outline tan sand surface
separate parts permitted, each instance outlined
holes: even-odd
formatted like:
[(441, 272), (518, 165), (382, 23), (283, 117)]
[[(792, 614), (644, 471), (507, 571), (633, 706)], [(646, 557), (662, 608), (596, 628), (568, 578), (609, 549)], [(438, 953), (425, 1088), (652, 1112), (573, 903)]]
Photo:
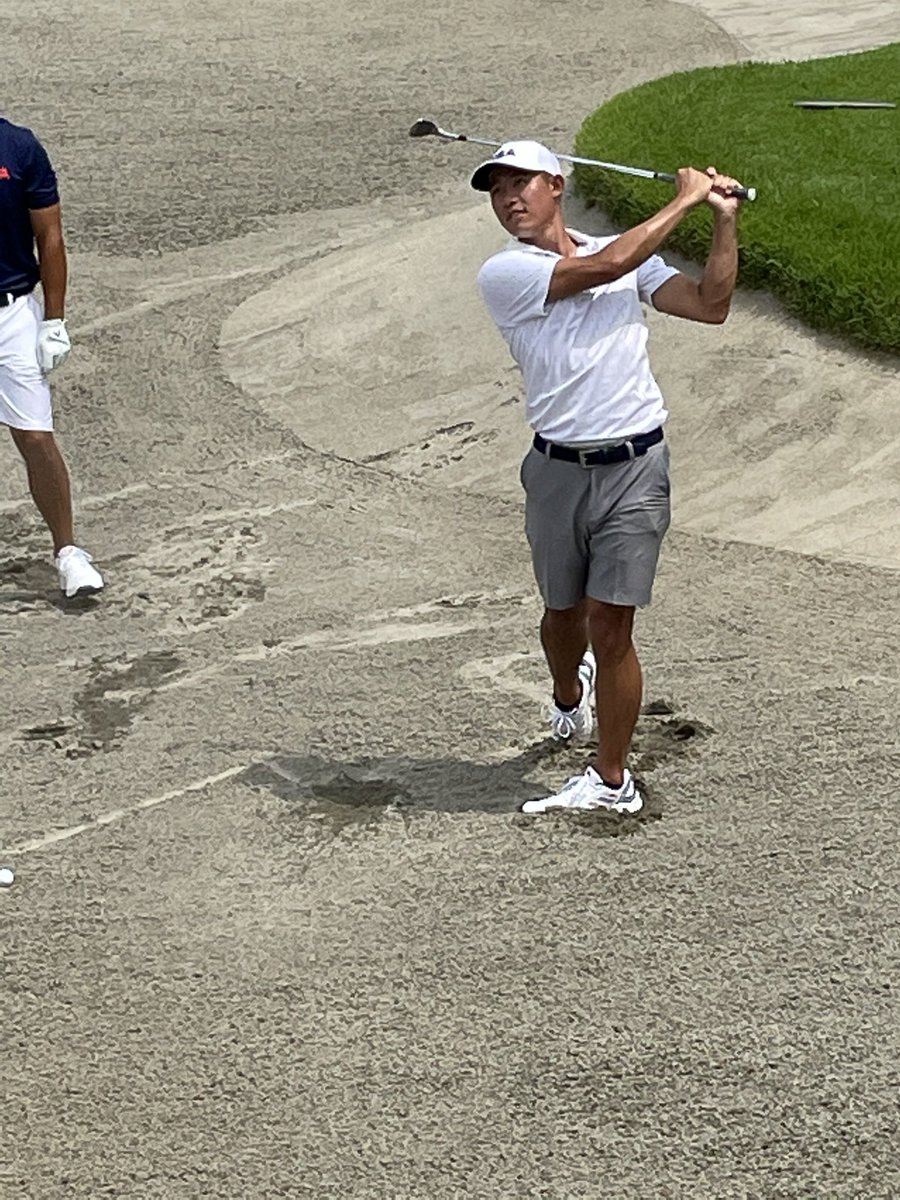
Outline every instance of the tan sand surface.
[[(742, 295), (726, 328), (704, 331), (654, 318), (651, 345), (671, 406), (678, 506), (653, 605), (639, 619), (648, 697), (633, 756), (649, 802), (640, 820), (524, 819), (516, 806), (582, 767), (583, 753), (546, 747), (540, 708), (547, 692), (515, 473), (526, 439), (518, 380), (475, 295), (473, 271), (498, 234), (464, 183), (476, 151), (406, 137), (420, 114), (491, 136), (536, 133), (564, 149), (587, 111), (620, 90), (665, 73), (747, 56), (749, 9), (729, 19), (672, 2), (420, 5), (214, 0), (203, 6), (74, 0), (63, 11), (40, 2), (5, 19), (4, 113), (39, 130), (59, 166), (71, 249), (73, 354), (56, 383), (60, 433), (76, 482), (81, 535), (109, 577), (102, 601), (65, 606), (54, 592), (43, 533), (10, 446), (0, 443), (0, 856), (19, 876), (0, 896), (4, 1086), (0, 1197), (65, 1198), (299, 1197), (371, 1200), (540, 1197), (870, 1197), (896, 1195), (897, 976), (900, 887), (896, 847), (900, 625), (898, 618), (895, 366), (806, 332), (764, 297)], [(823, 40), (872, 36), (867, 9), (853, 28), (823, 7), (811, 33)]]
[[(732, 0), (696, 0), (695, 7), (708, 14), (732, 34), (746, 48), (746, 57), (764, 60), (798, 59), (848, 53), (874, 48), (900, 39), (900, 7), (892, 0), (860, 0), (851, 4), (837, 0), (798, 0), (786, 5), (754, 2), (738, 4)], [(863, 96), (858, 99), (877, 99)]]
[[(314, 261), (255, 294), (229, 316), (222, 333), (223, 364), (234, 382), (276, 417), (318, 446), (434, 484), (496, 493), (515, 499), (519, 491), (517, 472), (500, 466), (513, 463), (525, 447), (520, 379), (501, 347), (472, 283), (481, 261), (503, 242), (488, 206), (481, 203), (446, 216), (429, 217), (405, 229), (401, 239), (395, 230)], [(889, 356), (874, 358), (804, 328), (765, 296), (743, 295), (723, 331), (651, 315), (654, 363), (673, 413), (670, 436), (675, 452), (676, 526), (695, 533), (900, 567), (900, 433), (896, 419), (897, 365)], [(606, 233), (610, 227), (572, 201), (569, 220), (577, 227)]]

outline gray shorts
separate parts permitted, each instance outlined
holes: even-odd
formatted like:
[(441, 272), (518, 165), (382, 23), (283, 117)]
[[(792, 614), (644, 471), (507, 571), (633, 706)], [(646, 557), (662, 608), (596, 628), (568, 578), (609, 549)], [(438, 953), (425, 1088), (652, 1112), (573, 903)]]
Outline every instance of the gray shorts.
[(535, 576), (545, 606), (552, 609), (572, 608), (586, 596), (607, 603), (626, 606), (641, 606), (650, 603), (661, 543), (670, 523), (669, 449), (664, 440), (634, 460), (590, 467), (549, 458), (531, 447), (522, 464), (520, 476), (526, 495), (526, 531), (531, 550)]

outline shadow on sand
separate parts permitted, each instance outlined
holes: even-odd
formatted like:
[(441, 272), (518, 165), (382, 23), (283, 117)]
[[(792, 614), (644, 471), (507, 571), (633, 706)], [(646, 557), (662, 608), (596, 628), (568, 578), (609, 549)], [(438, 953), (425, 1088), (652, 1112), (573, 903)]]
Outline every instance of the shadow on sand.
[[(539, 818), (519, 813), (524, 801), (544, 795), (570, 777), (583, 771), (592, 754), (589, 746), (561, 747), (549, 740), (534, 744), (502, 761), (483, 762), (446, 758), (425, 760), (404, 756), (364, 757), (335, 764), (312, 754), (285, 753), (249, 769), (243, 778), (246, 783), (275, 794), (286, 804), (286, 816), (323, 821), (333, 834), (373, 824), (389, 813), (411, 818), (427, 813), (477, 813), (500, 817), (513, 816), (525, 826)], [(636, 732), (633, 748), (634, 773), (645, 800), (643, 811), (632, 816), (606, 812), (552, 813), (552, 820), (564, 820), (592, 836), (615, 836), (633, 832), (663, 816), (664, 803), (646, 777), (661, 762), (685, 751), (712, 730), (675, 716), (671, 705), (658, 701), (646, 707)]]

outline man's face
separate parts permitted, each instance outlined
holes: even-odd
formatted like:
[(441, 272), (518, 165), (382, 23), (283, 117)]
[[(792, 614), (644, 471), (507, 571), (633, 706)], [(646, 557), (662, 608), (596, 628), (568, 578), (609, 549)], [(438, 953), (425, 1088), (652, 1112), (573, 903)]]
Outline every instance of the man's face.
[(504, 229), (513, 236), (522, 240), (528, 240), (552, 223), (556, 215), (558, 203), (563, 187), (563, 179), (543, 173), (529, 172), (514, 167), (496, 166), (490, 174), (490, 198), (494, 212)]

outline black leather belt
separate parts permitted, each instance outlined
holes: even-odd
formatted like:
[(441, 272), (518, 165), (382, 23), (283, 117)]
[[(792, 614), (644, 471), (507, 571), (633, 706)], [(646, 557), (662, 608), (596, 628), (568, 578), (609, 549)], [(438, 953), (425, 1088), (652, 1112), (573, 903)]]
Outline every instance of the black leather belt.
[(662, 426), (647, 433), (637, 435), (618, 444), (603, 448), (580, 450), (574, 447), (548, 442), (539, 434), (534, 434), (533, 445), (536, 450), (550, 458), (577, 463), (583, 466), (607, 465), (626, 461), (644, 455), (648, 449), (662, 441), (664, 435)]
[(22, 297), (30, 294), (34, 289), (30, 287), (25, 289), (19, 289), (10, 291), (0, 290), (0, 308), (10, 306), (16, 300)]

